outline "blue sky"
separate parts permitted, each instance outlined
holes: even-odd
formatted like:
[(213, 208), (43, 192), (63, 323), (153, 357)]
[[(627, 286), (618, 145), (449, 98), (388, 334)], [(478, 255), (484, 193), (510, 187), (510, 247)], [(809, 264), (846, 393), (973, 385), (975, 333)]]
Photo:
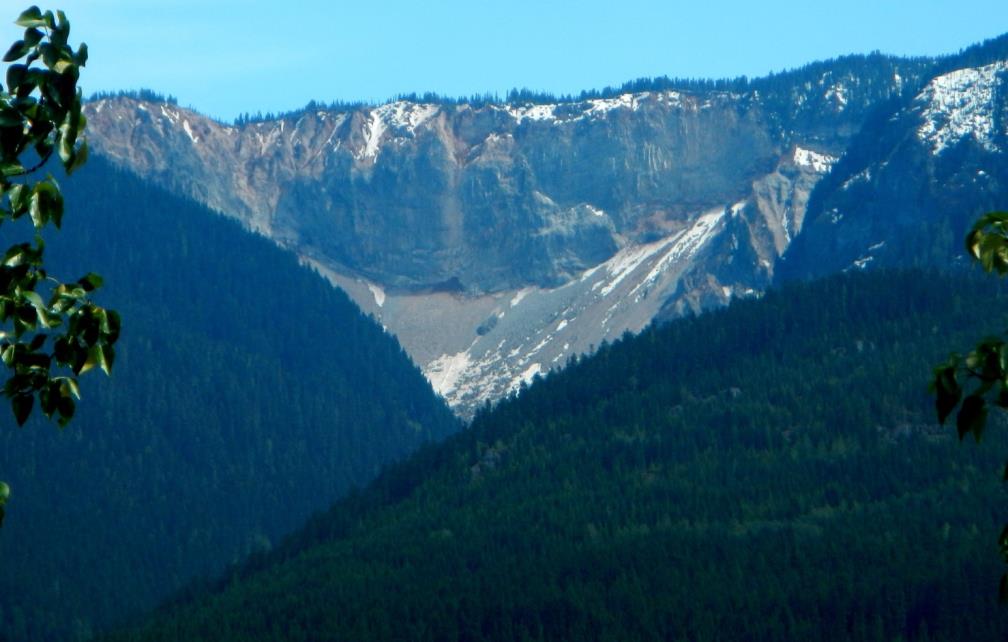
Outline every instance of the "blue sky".
[[(764, 74), (847, 53), (883, 52), (914, 55), (947, 53), (1008, 31), (1007, 0), (848, 0), (844, 2), (786, 1), (694, 1), (622, 0), (617, 1), (353, 0), (262, 2), (254, 0), (63, 0), (60, 5), (72, 22), (74, 42), (87, 41), (92, 56), (81, 80), (86, 92), (146, 87), (178, 97), (180, 103), (227, 121), (245, 111), (284, 111), (301, 107), (311, 99), (382, 101), (398, 93), (431, 91), (452, 96), (489, 92), (504, 93), (514, 86), (565, 94), (612, 85), (643, 76), (718, 77)], [(2, 34), (10, 41), (18, 37), (15, 26)]]

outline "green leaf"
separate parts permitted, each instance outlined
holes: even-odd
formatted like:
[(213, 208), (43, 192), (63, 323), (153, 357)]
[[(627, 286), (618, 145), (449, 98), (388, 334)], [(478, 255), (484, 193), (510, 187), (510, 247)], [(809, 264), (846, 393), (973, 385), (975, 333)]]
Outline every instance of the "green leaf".
[(73, 155), (71, 162), (65, 168), (68, 174), (72, 174), (74, 172), (86, 162), (89, 156), (88, 146), (86, 141), (81, 141), (80, 145)]
[(76, 66), (73, 61), (62, 59), (56, 62), (53, 66), (53, 69), (56, 73), (61, 74), (65, 73), (68, 69), (72, 69)]
[(100, 366), (107, 373), (108, 371), (102, 346), (97, 344), (92, 346), (88, 349), (87, 356), (78, 374), (82, 374), (87, 372), (96, 366)]
[(0, 506), (5, 505), (10, 495), (10, 489), (9, 485), (4, 482), (0, 482)]
[(29, 190), (23, 184), (16, 184), (8, 192), (10, 202), (12, 211), (16, 212), (23, 211), (27, 206), (25, 199)]
[(25, 35), (24, 40), (29, 46), (33, 47), (40, 43), (44, 36), (43, 32), (36, 28), (32, 27), (25, 30)]
[(32, 340), (29, 345), (29, 350), (34, 351), (41, 349), (48, 337), (44, 334), (40, 334), (35, 336)]
[(21, 39), (12, 44), (3, 57), (3, 62), (12, 62), (25, 56), (33, 48)]
[(18, 425), (22, 427), (30, 415), (34, 404), (34, 396), (30, 394), (26, 395), (20, 394), (11, 398), (11, 403), (13, 412)]
[(104, 345), (102, 353), (103, 353), (104, 361), (102, 365), (102, 368), (106, 375), (110, 375), (115, 359), (115, 349), (110, 345)]
[(88, 58), (88, 48), (86, 43), (81, 43), (76, 54), (77, 64), (82, 67), (85, 66)]
[(46, 26), (41, 10), (36, 6), (31, 6), (30, 8), (21, 13), (15, 24), (22, 27), (37, 27)]
[(107, 310), (107, 315), (109, 330), (107, 334), (106, 339), (109, 345), (114, 344), (119, 338), (121, 331), (121, 319), (119, 314), (114, 310)]
[(962, 390), (956, 379), (956, 369), (950, 366), (936, 369), (936, 375), (932, 385), (936, 395), (936, 410), (939, 422), (943, 424), (959, 402), (962, 395)]
[(95, 273), (90, 273), (79, 279), (77, 283), (87, 292), (91, 292), (101, 287), (103, 283), (103, 280), (101, 276)]
[(13, 161), (0, 163), (0, 171), (5, 177), (21, 175), (25, 173), (25, 169), (19, 162)]
[(15, 64), (8, 67), (6, 76), (7, 86), (12, 94), (17, 93), (17, 89), (21, 84), (27, 72), (27, 66), (23, 64)]
[(69, 389), (74, 398), (79, 399), (81, 398), (79, 387), (76, 379), (71, 378), (67, 378), (66, 382)]
[(68, 424), (73, 417), (75, 413), (76, 404), (73, 398), (68, 396), (61, 396), (58, 401), (57, 408), (60, 415), (58, 422), (60, 426), (64, 426)]
[(986, 421), (987, 411), (986, 405), (984, 399), (977, 395), (969, 395), (964, 400), (957, 416), (957, 428), (960, 440), (968, 433), (972, 433), (978, 442), (981, 438)]

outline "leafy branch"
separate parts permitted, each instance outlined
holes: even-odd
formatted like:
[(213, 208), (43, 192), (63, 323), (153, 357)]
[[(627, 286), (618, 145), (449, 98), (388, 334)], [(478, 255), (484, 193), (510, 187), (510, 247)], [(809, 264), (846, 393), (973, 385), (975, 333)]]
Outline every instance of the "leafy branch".
[[(56, 155), (68, 176), (86, 162), (89, 150), (82, 136), (87, 121), (82, 112), (82, 93), (77, 86), (80, 70), (87, 62), (87, 47), (82, 43), (75, 52), (69, 45), (70, 24), (63, 12), (42, 11), (34, 5), (22, 13), (15, 23), (24, 29), (23, 38), (12, 44), (2, 59), (7, 64), (6, 89), (0, 84), (0, 225), (28, 217), (34, 233), (32, 240), (11, 245), (0, 259), (0, 360), (10, 373), (2, 386), (18, 426), (25, 424), (37, 404), (43, 415), (64, 426), (73, 418), (80, 394), (78, 376), (96, 367), (109, 374), (115, 359), (114, 345), (120, 335), (120, 318), (115, 311), (105, 309), (92, 302), (89, 295), (103, 284), (99, 275), (89, 274), (66, 284), (45, 272), (43, 230), (50, 225), (60, 229), (65, 207), (59, 184), (51, 174), (34, 181), (30, 178)], [(0, 481), (0, 525), (11, 489)]]
[[(986, 427), (989, 407), (993, 405), (1002, 408), (1008, 408), (1008, 343), (1002, 335), (983, 338), (966, 356), (956, 353), (952, 354), (946, 362), (934, 368), (930, 389), (935, 398), (937, 417), (942, 424), (955, 412), (957, 430), (960, 440), (970, 433), (978, 443)], [(988, 272), (996, 272), (1000, 277), (1008, 273), (1008, 211), (990, 212), (979, 219), (966, 237), (966, 251)], [(1008, 565), (1008, 524), (998, 537), (998, 547), (1004, 562)], [(1008, 603), (1008, 571), (1001, 578), (999, 592), (1002, 603)], [(1008, 482), (1008, 463), (1003, 472), (1003, 480)]]

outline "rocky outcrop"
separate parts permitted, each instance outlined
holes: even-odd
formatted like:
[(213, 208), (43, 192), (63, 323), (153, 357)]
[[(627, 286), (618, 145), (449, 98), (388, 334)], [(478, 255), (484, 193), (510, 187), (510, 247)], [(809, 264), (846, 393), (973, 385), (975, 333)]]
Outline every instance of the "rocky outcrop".
[(345, 289), (394, 333), (443, 395), (464, 412), (626, 331), (637, 331), (654, 319), (722, 304), (734, 296), (756, 296), (773, 279), (776, 263), (803, 226), (809, 193), (845, 149), (870, 106), (898, 92), (904, 80), (887, 68), (867, 81), (849, 71), (816, 70), (786, 82), (778, 78), (745, 91), (649, 91), (550, 104), (428, 104), (404, 101), (346, 111), (312, 109), (268, 121), (228, 126), (170, 104), (113, 97), (87, 105), (92, 148), (140, 175), (194, 197), (289, 248)]

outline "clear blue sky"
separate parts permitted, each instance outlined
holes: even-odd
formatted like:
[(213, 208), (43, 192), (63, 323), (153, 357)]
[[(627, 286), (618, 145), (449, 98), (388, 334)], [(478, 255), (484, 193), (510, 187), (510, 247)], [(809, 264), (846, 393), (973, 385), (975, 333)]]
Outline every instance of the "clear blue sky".
[[(847, 53), (883, 52), (914, 55), (947, 53), (1008, 31), (1008, 0), (890, 0), (802, 1), (555, 0), (285, 0), (63, 0), (59, 5), (71, 19), (74, 41), (87, 41), (92, 57), (81, 81), (86, 91), (146, 88), (177, 96), (180, 103), (228, 121), (243, 111), (284, 111), (301, 107), (311, 99), (382, 101), (398, 93), (431, 91), (452, 96), (488, 92), (504, 93), (514, 86), (565, 94), (612, 85), (643, 76), (717, 77), (756, 76)], [(13, 25), (4, 34), (8, 42), (17, 36)], [(20, 10), (14, 8), (6, 22), (11, 22)]]

